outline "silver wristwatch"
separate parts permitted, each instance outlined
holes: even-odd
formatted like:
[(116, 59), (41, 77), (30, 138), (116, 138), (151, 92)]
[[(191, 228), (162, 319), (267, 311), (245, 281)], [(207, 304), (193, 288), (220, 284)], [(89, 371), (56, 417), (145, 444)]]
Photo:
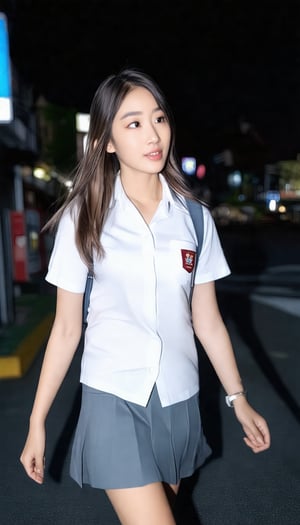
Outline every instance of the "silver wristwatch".
[(233, 407), (233, 401), (239, 397), (242, 396), (246, 396), (247, 392), (245, 391), (246, 390), (242, 391), (235, 393), (231, 395), (226, 395), (225, 398), (226, 403), (228, 407)]

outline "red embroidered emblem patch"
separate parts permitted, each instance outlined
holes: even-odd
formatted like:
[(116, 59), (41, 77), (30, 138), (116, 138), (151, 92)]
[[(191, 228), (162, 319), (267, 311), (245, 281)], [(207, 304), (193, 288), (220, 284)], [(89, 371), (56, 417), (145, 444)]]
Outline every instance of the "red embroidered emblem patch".
[(181, 249), (182, 261), (183, 268), (189, 273), (191, 273), (193, 270), (195, 264), (195, 260), (196, 252), (194, 251), (183, 249)]

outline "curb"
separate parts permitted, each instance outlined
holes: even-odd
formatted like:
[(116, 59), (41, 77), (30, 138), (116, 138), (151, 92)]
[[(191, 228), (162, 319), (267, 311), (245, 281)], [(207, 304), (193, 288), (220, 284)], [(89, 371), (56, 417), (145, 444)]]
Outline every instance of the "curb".
[(40, 350), (42, 345), (46, 340), (49, 334), (54, 318), (54, 313), (50, 313), (26, 336), (17, 347), (14, 353), (9, 356), (0, 356), (0, 379), (19, 378), (23, 376), (27, 371), (37, 354)]

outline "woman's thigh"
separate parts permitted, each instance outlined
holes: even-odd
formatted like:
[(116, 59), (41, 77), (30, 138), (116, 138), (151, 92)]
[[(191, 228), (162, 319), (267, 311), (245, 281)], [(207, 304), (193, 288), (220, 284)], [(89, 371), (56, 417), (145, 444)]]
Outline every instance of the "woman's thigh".
[(157, 482), (140, 487), (121, 489), (115, 489), (107, 490), (106, 492), (119, 518), (122, 525), (175, 525), (175, 521), (167, 495), (162, 483)]

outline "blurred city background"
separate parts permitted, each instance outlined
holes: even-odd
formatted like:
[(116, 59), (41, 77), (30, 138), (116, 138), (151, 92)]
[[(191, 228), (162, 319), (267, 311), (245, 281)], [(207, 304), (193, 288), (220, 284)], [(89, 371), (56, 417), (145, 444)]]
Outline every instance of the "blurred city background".
[[(177, 123), (177, 151), (186, 178), (197, 194), (209, 203), (219, 228), (245, 227), (249, 241), (265, 230), (277, 238), (298, 232), (300, 225), (300, 106), (299, 102), (300, 56), (299, 5), (298, 1), (281, 3), (264, 1), (247, 5), (233, 0), (214, 5), (210, 2), (174, 1), (172, 7), (155, 1), (148, 10), (141, 1), (89, 1), (85, 3), (65, 1), (10, 0), (1, 2), (1, 76), (0, 173), (1, 191), (0, 268), (1, 272), (0, 321), (4, 324), (13, 320), (13, 297), (20, 289), (21, 283), (28, 283), (45, 272), (52, 240), (39, 232), (45, 221), (54, 211), (57, 201), (71, 185), (71, 172), (81, 155), (88, 124), (88, 112), (92, 97), (98, 85), (105, 76), (126, 65), (140, 67), (156, 78), (168, 97)], [(255, 261), (249, 260), (249, 249), (244, 262), (262, 268), (264, 264), (255, 252)], [(278, 264), (296, 262), (287, 254), (279, 256)], [(264, 259), (270, 259), (270, 254), (265, 252)]]
[[(10, 468), (11, 456), (17, 458), (25, 431), (45, 341), (53, 319), (54, 293), (44, 280), (53, 238), (40, 231), (72, 184), (72, 171), (82, 154), (88, 124), (90, 103), (99, 83), (108, 75), (127, 65), (140, 68), (155, 78), (167, 96), (175, 117), (177, 153), (187, 181), (197, 194), (210, 205), (232, 273), (230, 277), (217, 284), (220, 304), (252, 396), (269, 420), (275, 435), (272, 451), (254, 462), (235, 444), (231, 450), (233, 424), (224, 408), (216, 410), (228, 425), (221, 424), (227, 460), (223, 458), (217, 437), (219, 429), (207, 418), (207, 431), (215, 447), (215, 461), (208, 465), (195, 490), (195, 506), (201, 509), (201, 524), (218, 525), (300, 525), (299, 409), (300, 215), (300, 6), (299, 0), (246, 2), (239, 0), (174, 0), (170, 3), (154, 0), (150, 4), (140, 0), (0, 0), (0, 390), (2, 465), (11, 480), (1, 492), (5, 524), (115, 523), (106, 502), (102, 502), (105, 518), (94, 513), (94, 494), (88, 493), (89, 508), (84, 511), (74, 497), (74, 487), (65, 479), (66, 495), (69, 499), (68, 518), (62, 519), (65, 501), (50, 483), (50, 492), (58, 508), (43, 501), (46, 516), (37, 515), (35, 501), (44, 496), (18, 478), (18, 499), (33, 518), (24, 516), (14, 505), (15, 498), (16, 466)], [(60, 410), (73, 399), (79, 371), (76, 365), (59, 405), (55, 405), (53, 417), (65, 431), (65, 419)], [(50, 448), (57, 455), (56, 443), (61, 443), (57, 427), (50, 440)], [(210, 370), (204, 382), (215, 388), (214, 400), (220, 392)], [(219, 491), (227, 493), (227, 503), (220, 504)], [(251, 484), (252, 492), (245, 489), (245, 475)], [(200, 524), (191, 518), (183, 525)], [(260, 499), (262, 492), (267, 497), (263, 504)], [(210, 369), (204, 360), (203, 370)], [(212, 406), (203, 408), (209, 414)], [(261, 475), (258, 483), (257, 467)]]

